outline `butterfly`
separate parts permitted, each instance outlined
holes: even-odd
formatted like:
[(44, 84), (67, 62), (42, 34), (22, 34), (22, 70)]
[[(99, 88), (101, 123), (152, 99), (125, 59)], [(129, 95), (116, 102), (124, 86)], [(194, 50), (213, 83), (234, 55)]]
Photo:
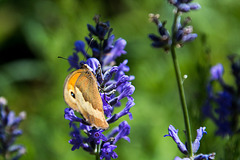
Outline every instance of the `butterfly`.
[(105, 117), (103, 109), (103, 104), (98, 88), (97, 80), (95, 76), (92, 72), (90, 67), (86, 64), (83, 64), (80, 69), (77, 70), (70, 73), (66, 78), (64, 84), (64, 99), (67, 105), (70, 107), (74, 110), (80, 113), (88, 124), (92, 127), (94, 127), (98, 129), (106, 129), (110, 126), (109, 125), (106, 120)]

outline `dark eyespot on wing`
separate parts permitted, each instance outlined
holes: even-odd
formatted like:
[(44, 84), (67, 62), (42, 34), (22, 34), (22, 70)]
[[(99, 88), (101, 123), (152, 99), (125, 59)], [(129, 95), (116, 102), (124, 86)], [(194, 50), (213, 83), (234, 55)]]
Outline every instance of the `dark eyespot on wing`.
[(75, 93), (74, 93), (71, 91), (70, 93), (73, 98), (75, 99)]

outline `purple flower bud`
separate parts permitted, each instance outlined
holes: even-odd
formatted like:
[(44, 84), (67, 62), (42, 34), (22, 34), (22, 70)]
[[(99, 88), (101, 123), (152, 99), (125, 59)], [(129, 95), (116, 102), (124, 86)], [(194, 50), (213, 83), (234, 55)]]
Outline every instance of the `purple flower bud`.
[(70, 68), (67, 70), (71, 70), (72, 68), (79, 69), (80, 67), (79, 62), (79, 58), (77, 54), (78, 53), (73, 53), (73, 55), (68, 57), (68, 61), (70, 65)]
[(168, 136), (172, 137), (172, 138), (175, 142), (177, 145), (179, 149), (183, 154), (187, 154), (188, 152), (186, 147), (181, 141), (178, 136), (178, 130), (175, 129), (174, 126), (170, 125), (169, 126), (168, 130), (169, 134), (164, 136), (164, 137)]
[(157, 36), (154, 34), (149, 34), (148, 36), (151, 40), (156, 41), (160, 41), (161, 40), (159, 36)]
[(106, 96), (105, 93), (101, 93), (101, 97), (103, 102), (103, 107), (104, 113), (106, 116), (107, 117), (111, 117), (113, 111), (113, 107), (106, 102), (110, 100), (110, 97)]
[(104, 38), (107, 32), (109, 31), (110, 24), (107, 20), (107, 22), (99, 22), (101, 23), (97, 22), (96, 25), (95, 29), (96, 27), (96, 33), (98, 37), (100, 40), (104, 40)]
[(78, 52), (85, 52), (85, 48), (84, 50), (85, 46), (85, 43), (83, 41), (79, 40), (74, 43), (75, 47), (74, 49)]
[(90, 32), (95, 35), (97, 35), (97, 33), (95, 27), (89, 24), (87, 24), (87, 27)]
[(197, 3), (190, 3), (189, 5), (191, 10), (197, 10), (201, 8), (201, 6)]
[(65, 112), (64, 117), (66, 119), (70, 121), (70, 123), (69, 124), (71, 128), (71, 126), (73, 121), (80, 122), (84, 123), (84, 120), (76, 116), (73, 110), (74, 109), (68, 108), (66, 108), (64, 112)]
[(23, 131), (22, 133), (22, 130), (15, 129), (12, 133), (13, 136), (17, 136), (22, 135)]
[(206, 130), (205, 132), (206, 127), (199, 127), (201, 128), (197, 129), (197, 135), (195, 140), (192, 145), (193, 149), (193, 153), (196, 153), (198, 150), (200, 146), (200, 140), (202, 139), (203, 135), (203, 134), (207, 134)]
[(129, 119), (132, 120), (133, 118), (131, 113), (130, 112), (131, 107), (135, 105), (134, 100), (132, 97), (128, 97), (128, 102), (126, 103), (126, 107), (121, 111), (118, 113), (114, 115), (106, 121), (109, 123), (112, 123), (119, 119), (121, 117), (127, 114), (129, 115)]
[(105, 92), (111, 92), (117, 88), (116, 83), (117, 82), (112, 82), (112, 83), (107, 85), (104, 89)]
[(109, 52), (111, 53), (106, 54), (105, 58), (103, 60), (103, 65), (107, 65), (111, 62), (116, 60), (115, 59), (123, 54), (126, 54), (126, 51), (124, 49), (125, 47), (127, 42), (125, 42), (127, 41), (121, 38), (119, 38), (115, 43), (114, 48), (113, 47), (111, 51)]
[(96, 74), (96, 70), (97, 70), (99, 65), (100, 65), (99, 61), (95, 58), (91, 58), (87, 59), (86, 63), (92, 70), (94, 74)]
[(113, 66), (111, 69), (107, 70), (104, 74), (104, 79), (103, 84), (104, 84), (110, 80), (112, 78), (113, 74), (114, 73), (118, 71), (118, 67), (117, 66)]
[(113, 43), (115, 36), (113, 35), (111, 35), (108, 39), (106, 42), (105, 40), (106, 44), (104, 44), (104, 53), (109, 53), (114, 46), (113, 47)]
[(117, 81), (116, 86), (117, 87), (126, 82), (130, 80), (129, 76), (125, 75), (124, 75)]
[(121, 87), (122, 91), (120, 95), (118, 97), (118, 101), (124, 98), (124, 97), (128, 97), (128, 96), (132, 95), (135, 90), (135, 88), (132, 84), (131, 86), (131, 82), (126, 82), (122, 87), (122, 89)]
[(197, 34), (195, 33), (191, 34), (187, 34), (182, 37), (182, 42), (188, 42), (192, 41), (197, 38)]
[(118, 134), (116, 136), (114, 142), (113, 140), (113, 144), (117, 144), (115, 143), (120, 140), (122, 138), (128, 141), (129, 142), (130, 142), (130, 138), (128, 136), (130, 133), (130, 128), (132, 128), (128, 125), (127, 121), (124, 121), (119, 125), (118, 130)]
[(212, 154), (200, 154), (194, 157), (194, 160), (211, 160), (215, 159), (215, 153), (210, 153)]
[(71, 149), (73, 151), (77, 149), (79, 149), (80, 145), (83, 143), (82, 140), (83, 139), (71, 139), (70, 138), (69, 143), (73, 145)]
[(219, 63), (219, 64), (216, 65), (212, 67), (210, 71), (211, 75), (211, 80), (218, 80), (222, 79), (222, 78), (224, 71), (223, 65)]
[(179, 5), (178, 4), (178, 9), (183, 12), (187, 12), (190, 11), (190, 6), (188, 4), (184, 3), (183, 3)]
[(127, 59), (125, 60), (121, 63), (120, 64), (118, 67), (118, 71), (116, 72), (115, 79), (116, 81), (121, 77), (126, 74), (124, 73), (127, 72), (130, 70), (128, 66), (127, 67), (128, 60)]
[(94, 141), (93, 142), (98, 145), (98, 143), (99, 145), (101, 141), (107, 141), (107, 138), (102, 134), (103, 130), (91, 130), (88, 132), (89, 136), (88, 141), (90, 142)]

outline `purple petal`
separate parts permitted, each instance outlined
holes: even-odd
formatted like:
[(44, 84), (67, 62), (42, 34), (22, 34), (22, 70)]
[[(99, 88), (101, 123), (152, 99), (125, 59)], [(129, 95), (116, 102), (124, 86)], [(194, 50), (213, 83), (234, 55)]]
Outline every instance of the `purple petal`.
[(218, 80), (222, 79), (222, 78), (224, 71), (223, 65), (219, 63), (219, 64), (216, 65), (212, 67), (210, 71), (211, 75), (211, 80)]
[(117, 144), (115, 143), (120, 140), (122, 138), (130, 142), (130, 138), (128, 137), (127, 137), (130, 133), (130, 129), (131, 129), (127, 122), (128, 121), (123, 121), (119, 126), (119, 130), (117, 131), (119, 131), (115, 138), (115, 141), (114, 139), (113, 144)]
[(104, 74), (104, 79), (103, 84), (107, 83), (112, 77), (114, 73), (118, 71), (118, 67), (117, 66), (113, 66), (111, 69), (107, 70)]
[(183, 12), (187, 12), (190, 11), (190, 6), (187, 4), (183, 3), (179, 5), (178, 4), (178, 9)]
[(193, 33), (192, 34), (188, 34), (183, 36), (181, 41), (184, 42), (188, 42), (192, 41), (197, 38), (197, 34)]
[(179, 149), (183, 154), (187, 154), (187, 151), (186, 147), (181, 141), (178, 136), (178, 130), (175, 129), (174, 126), (170, 125), (169, 126), (168, 130), (169, 134), (168, 135), (164, 135), (164, 137), (168, 136), (172, 137), (173, 141), (174, 140), (177, 145)]
[(86, 64), (91, 68), (95, 75), (97, 68), (98, 70), (98, 66), (100, 65), (100, 63), (96, 58), (89, 58), (88, 60), (87, 58)]
[(115, 61), (116, 58), (120, 56), (122, 55), (120, 54), (126, 54), (126, 51), (124, 49), (126, 45), (127, 42), (125, 42), (127, 41), (121, 38), (119, 38), (115, 43), (114, 48), (109, 52), (111, 53), (106, 54), (106, 56), (103, 61), (103, 64), (104, 66), (109, 64), (111, 62)]
[(198, 150), (200, 146), (200, 140), (202, 139), (203, 135), (203, 134), (207, 134), (206, 130), (205, 132), (206, 127), (199, 127), (201, 128), (197, 129), (197, 136), (195, 140), (192, 145), (193, 147), (193, 153), (196, 153)]
[(127, 114), (129, 115), (129, 119), (131, 120), (132, 119), (132, 115), (129, 110), (130, 110), (131, 107), (135, 105), (134, 100), (133, 98), (129, 96), (128, 99), (128, 101), (125, 108), (121, 111), (118, 113), (114, 115), (106, 121), (109, 123), (112, 123), (119, 119), (121, 117)]
[(197, 3), (190, 3), (189, 5), (191, 10), (197, 10), (201, 8), (201, 6)]
[(68, 108), (66, 108), (64, 112), (65, 112), (64, 117), (66, 119), (71, 121), (70, 124), (71, 127), (71, 122), (76, 121), (76, 122), (80, 122), (84, 123), (84, 120), (76, 116), (73, 110), (74, 109)]
[(135, 90), (135, 87), (130, 83), (132, 82), (126, 82), (122, 87), (121, 89), (122, 91), (120, 95), (118, 97), (118, 101), (120, 101), (120, 100), (133, 94)]
[(105, 144), (104, 142), (102, 149), (101, 147), (100, 155), (100, 159), (106, 158), (104, 159), (107, 160), (111, 160), (111, 158), (112, 158), (116, 159), (118, 156), (113, 150), (118, 147), (114, 145), (112, 145), (108, 142), (106, 142)]
[(210, 153), (212, 154), (200, 154), (194, 157), (194, 160), (211, 160), (215, 159), (215, 155), (217, 154), (213, 153)]

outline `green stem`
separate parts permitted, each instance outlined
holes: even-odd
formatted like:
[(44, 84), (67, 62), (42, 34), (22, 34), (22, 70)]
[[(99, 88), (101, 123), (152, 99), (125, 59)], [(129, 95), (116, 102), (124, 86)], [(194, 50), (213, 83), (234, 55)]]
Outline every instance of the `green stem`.
[(174, 66), (174, 68), (176, 76), (179, 93), (181, 103), (184, 119), (185, 126), (186, 132), (187, 142), (189, 158), (193, 156), (192, 145), (192, 139), (190, 125), (189, 116), (186, 102), (182, 80), (181, 73), (177, 58), (175, 50), (176, 43), (175, 36), (176, 38), (177, 24), (177, 20), (179, 16), (179, 12), (177, 10), (177, 12), (175, 15), (173, 24), (172, 29), (172, 38), (171, 53)]
[(96, 156), (96, 160), (100, 160), (100, 151), (99, 151), (100, 149), (100, 145), (96, 145), (97, 149)]

